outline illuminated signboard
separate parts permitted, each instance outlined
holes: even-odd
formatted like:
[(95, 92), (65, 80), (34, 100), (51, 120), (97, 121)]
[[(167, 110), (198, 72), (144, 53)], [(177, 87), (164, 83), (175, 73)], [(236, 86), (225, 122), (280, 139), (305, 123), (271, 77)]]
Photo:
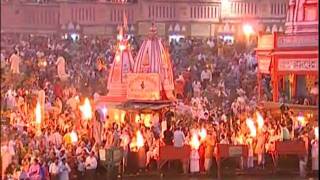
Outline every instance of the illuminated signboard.
[(314, 58), (312, 59), (279, 59), (278, 66), (278, 70), (281, 71), (318, 71), (318, 59)]
[(317, 47), (318, 45), (318, 35), (307, 35), (301, 36), (303, 35), (297, 36), (299, 35), (291, 36), (286, 35), (284, 36), (279, 36), (277, 39), (277, 47), (279, 48), (283, 48), (300, 47)]
[(128, 80), (127, 97), (128, 99), (141, 100), (159, 100), (160, 98), (160, 79), (159, 74), (155, 73), (129, 73), (128, 76)]

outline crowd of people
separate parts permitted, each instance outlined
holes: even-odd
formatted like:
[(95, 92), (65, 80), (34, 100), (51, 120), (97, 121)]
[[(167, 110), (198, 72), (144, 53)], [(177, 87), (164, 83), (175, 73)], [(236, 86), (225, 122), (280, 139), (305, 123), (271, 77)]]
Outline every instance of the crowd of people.
[[(99, 112), (93, 114), (91, 120), (85, 119), (79, 106), (85, 102), (85, 97), (92, 99), (105, 94), (109, 67), (115, 55), (115, 39), (85, 37), (75, 40), (56, 37), (45, 37), (17, 35), (3, 35), (1, 41), (1, 124), (1, 155), (2, 179), (94, 179), (101, 158), (99, 152), (101, 148), (123, 147), (125, 167), (128, 154), (136, 148), (145, 147), (145, 161), (142, 166), (149, 167), (151, 162), (159, 158), (159, 148), (166, 145), (172, 145), (178, 148), (188, 144), (192, 147), (189, 165), (185, 165), (184, 172), (209, 172), (214, 163), (214, 154), (218, 143), (225, 144), (247, 144), (249, 148), (249, 158), (238, 163), (241, 168), (265, 167), (265, 155), (274, 153), (274, 142), (296, 139), (302, 139), (306, 144), (308, 154), (299, 160), (304, 163), (312, 161), (312, 170), (318, 170), (318, 148), (317, 125), (313, 124), (315, 116), (304, 117), (302, 114), (298, 116), (291, 111), (284, 111), (279, 117), (259, 106), (256, 75), (257, 71), (257, 63), (252, 50), (243, 51), (240, 45), (221, 44), (214, 39), (199, 40), (190, 38), (168, 43), (177, 84), (181, 84), (176, 108), (170, 108), (166, 114), (153, 113), (148, 123), (142, 118), (134, 123), (121, 123), (103, 113), (103, 118)], [(141, 39), (130, 39), (133, 55), (137, 53)], [(40, 111), (42, 121), (37, 124), (35, 110), (39, 102), (44, 105)], [(133, 121), (126, 114), (122, 121)], [(253, 161), (257, 156), (257, 164)]]

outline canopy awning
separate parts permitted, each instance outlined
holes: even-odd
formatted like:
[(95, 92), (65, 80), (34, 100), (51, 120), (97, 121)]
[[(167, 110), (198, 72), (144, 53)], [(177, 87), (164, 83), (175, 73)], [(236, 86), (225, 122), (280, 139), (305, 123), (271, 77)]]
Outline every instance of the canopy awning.
[(174, 106), (174, 102), (172, 101), (165, 100), (153, 101), (130, 100), (126, 102), (116, 106), (116, 108), (118, 108), (124, 110), (142, 111), (147, 110), (159, 110), (167, 107), (171, 107)]

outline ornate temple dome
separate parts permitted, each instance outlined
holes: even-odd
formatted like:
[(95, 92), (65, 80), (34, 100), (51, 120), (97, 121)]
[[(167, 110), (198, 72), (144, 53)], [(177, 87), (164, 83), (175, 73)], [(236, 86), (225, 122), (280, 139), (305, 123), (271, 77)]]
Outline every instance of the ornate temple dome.
[(289, 8), (287, 14), (286, 25), (286, 29), (285, 33), (291, 33), (295, 34), (298, 33), (308, 33), (312, 32), (314, 33), (318, 33), (318, 21), (319, 17), (318, 4), (319, 4), (318, 0), (290, 0), (289, 3)]
[(107, 97), (111, 97), (116, 98), (125, 99), (127, 90), (126, 91), (127, 77), (128, 73), (131, 73), (133, 68), (133, 58), (131, 52), (130, 46), (127, 40), (123, 38), (122, 31), (118, 36), (118, 38), (119, 42), (118, 42), (116, 51), (113, 63), (112, 63), (108, 78), (107, 91), (108, 89)]
[(172, 67), (170, 56), (168, 51), (163, 44), (160, 38), (157, 37), (157, 31), (154, 25), (150, 29), (150, 33), (148, 38), (144, 40), (136, 57), (134, 63), (133, 73), (155, 73), (159, 74), (160, 78), (160, 83), (161, 99), (174, 99), (174, 83)]

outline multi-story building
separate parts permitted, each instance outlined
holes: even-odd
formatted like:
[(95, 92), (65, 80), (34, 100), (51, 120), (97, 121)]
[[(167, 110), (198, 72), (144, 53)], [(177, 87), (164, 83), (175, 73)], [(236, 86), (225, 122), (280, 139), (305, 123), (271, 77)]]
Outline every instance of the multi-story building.
[(114, 35), (118, 27), (123, 21), (123, 15), (126, 14), (129, 27), (129, 31), (139, 35), (143, 35), (147, 33), (152, 22), (156, 23), (159, 36), (165, 36), (173, 34), (187, 36), (194, 36), (207, 37), (222, 34), (242, 35), (242, 24), (249, 23), (254, 27), (256, 32), (261, 31), (283, 31), (288, 4), (288, 0), (145, 0), (131, 1), (134, 3), (116, 3), (108, 1), (100, 2), (76, 1), (78, 2), (68, 1), (51, 2), (44, 4), (21, 2), (16, 1), (10, 2), (1, 2), (1, 32), (51, 33), (64, 32), (80, 32), (87, 35)]

